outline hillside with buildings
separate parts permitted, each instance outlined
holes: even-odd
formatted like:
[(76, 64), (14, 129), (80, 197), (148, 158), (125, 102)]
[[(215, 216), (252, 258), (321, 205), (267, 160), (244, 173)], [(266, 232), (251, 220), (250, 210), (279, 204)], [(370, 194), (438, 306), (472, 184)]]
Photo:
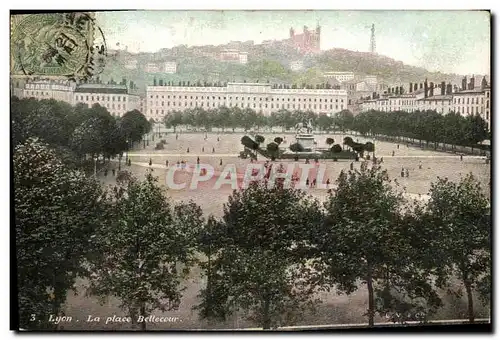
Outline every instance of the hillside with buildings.
[(161, 79), (165, 82), (193, 81), (210, 82), (263, 82), (291, 84), (320, 84), (327, 81), (326, 73), (333, 72), (353, 72), (356, 79), (362, 79), (367, 76), (376, 76), (379, 82), (391, 84), (397, 83), (418, 82), (426, 78), (455, 83), (460, 81), (462, 75), (444, 74), (437, 72), (430, 72), (423, 68), (406, 65), (389, 57), (369, 52), (360, 52), (337, 48), (325, 51), (319, 50), (320, 26), (313, 30), (304, 27), (303, 33), (298, 33), (291, 29), (289, 39), (264, 41), (260, 44), (256, 44), (252, 41), (233, 41), (223, 45), (188, 46), (184, 45), (161, 49), (155, 53), (145, 53), (133, 54), (126, 51), (110, 51), (106, 68), (100, 78), (106, 81), (125, 78), (134, 80), (141, 91), (145, 91), (146, 86), (153, 83), (154, 78)]

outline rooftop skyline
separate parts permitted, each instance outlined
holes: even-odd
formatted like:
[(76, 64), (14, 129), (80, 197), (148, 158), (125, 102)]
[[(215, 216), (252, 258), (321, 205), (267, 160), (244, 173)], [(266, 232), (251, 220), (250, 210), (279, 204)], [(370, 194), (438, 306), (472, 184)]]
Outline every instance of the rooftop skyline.
[(314, 29), (318, 23), (321, 27), (321, 50), (341, 48), (368, 53), (370, 44), (370, 26), (375, 23), (377, 53), (401, 61), (407, 64), (445, 73), (470, 74), (490, 74), (490, 14), (484, 11), (313, 11), (150, 11), (100, 12), (96, 13), (97, 21), (104, 33), (109, 47), (114, 49), (118, 43), (121, 49), (127, 46), (128, 52), (155, 52), (163, 48), (169, 48), (179, 45), (219, 45), (234, 41), (254, 40), (257, 45), (264, 40), (285, 39), (289, 37), (289, 30), (292, 26), (297, 33), (301, 33), (304, 25)]

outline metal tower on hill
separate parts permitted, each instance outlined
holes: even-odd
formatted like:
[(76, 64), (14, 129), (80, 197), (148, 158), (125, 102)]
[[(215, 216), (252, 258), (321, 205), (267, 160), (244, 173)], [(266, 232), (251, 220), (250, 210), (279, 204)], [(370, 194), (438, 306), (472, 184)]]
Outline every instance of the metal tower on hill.
[(376, 25), (372, 24), (371, 29), (370, 47), (370, 52), (372, 53), (376, 53), (376, 48), (375, 31), (375, 26)]

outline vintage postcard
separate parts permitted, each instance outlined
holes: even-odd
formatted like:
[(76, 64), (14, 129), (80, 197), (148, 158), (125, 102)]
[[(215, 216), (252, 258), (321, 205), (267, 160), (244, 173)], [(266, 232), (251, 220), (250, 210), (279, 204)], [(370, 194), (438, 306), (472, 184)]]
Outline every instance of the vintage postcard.
[(10, 12), (10, 102), (14, 216), (11, 236), (16, 241), (12, 301), (18, 313), (11, 314), (11, 328), (24, 331), (123, 330), (149, 331), (258, 330), (290, 331), (330, 329), (429, 331), (442, 327), (491, 331), (491, 115), (491, 16), (489, 11), (339, 11), (329, 10), (277, 11), (144, 11)]

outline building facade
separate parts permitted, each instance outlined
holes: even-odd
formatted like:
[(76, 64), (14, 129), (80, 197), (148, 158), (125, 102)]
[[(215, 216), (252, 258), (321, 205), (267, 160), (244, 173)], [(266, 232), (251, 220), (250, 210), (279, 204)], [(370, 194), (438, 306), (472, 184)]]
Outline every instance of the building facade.
[(175, 74), (177, 71), (177, 63), (173, 61), (168, 61), (163, 64), (163, 72), (169, 74)]
[(140, 99), (139, 95), (129, 93), (126, 85), (91, 84), (82, 84), (77, 86), (74, 92), (74, 104), (82, 103), (91, 107), (95, 104), (98, 104), (108, 109), (111, 115), (116, 117), (120, 117), (128, 111), (136, 110), (140, 110)]
[(148, 119), (152, 118), (156, 120), (161, 119), (173, 111), (182, 111), (199, 107), (206, 109), (213, 109), (221, 107), (238, 107), (242, 109), (249, 108), (267, 115), (280, 109), (310, 111), (320, 114), (335, 113), (347, 108), (347, 92), (343, 90), (323, 89), (273, 89), (270, 84), (250, 83), (229, 83), (224, 87), (208, 87), (158, 86), (148, 86), (146, 93), (146, 115)]
[(394, 111), (402, 111), (409, 112), (431, 110), (444, 115), (450, 113), (454, 112), (463, 116), (478, 115), (482, 117), (488, 125), (489, 130), (491, 127), (491, 102), (490, 100), (491, 90), (484, 77), (480, 87), (475, 87), (474, 82), (474, 77), (468, 85), (465, 78), (460, 89), (456, 86), (442, 82), (439, 84), (425, 82), (420, 84), (410, 84), (408, 88), (412, 90), (410, 93), (405, 93), (402, 86), (389, 88), (384, 94), (379, 95), (375, 93), (368, 99), (363, 100), (361, 104), (361, 111), (367, 111), (374, 110), (387, 112)]
[(220, 61), (227, 62), (231, 62), (243, 64), (247, 64), (248, 62), (248, 53), (246, 52), (242, 52), (237, 49), (225, 49), (220, 52), (220, 53), (219, 57)]
[(334, 78), (338, 80), (340, 82), (350, 81), (350, 80), (354, 79), (354, 72), (337, 72), (334, 71), (330, 72), (326, 72), (324, 75), (325, 78)]
[(321, 27), (318, 25), (315, 30), (309, 30), (307, 26), (303, 27), (303, 34), (296, 34), (294, 29), (290, 27), (289, 38), (289, 44), (299, 52), (302, 53), (319, 53), (320, 51)]
[(39, 81), (27, 82), (24, 86), (23, 92), (17, 91), (21, 98), (35, 98), (39, 100), (46, 99), (54, 99), (54, 100), (66, 102), (72, 105), (74, 104), (73, 97), (74, 90), (75, 88), (75, 84), (63, 81), (45, 80)]

